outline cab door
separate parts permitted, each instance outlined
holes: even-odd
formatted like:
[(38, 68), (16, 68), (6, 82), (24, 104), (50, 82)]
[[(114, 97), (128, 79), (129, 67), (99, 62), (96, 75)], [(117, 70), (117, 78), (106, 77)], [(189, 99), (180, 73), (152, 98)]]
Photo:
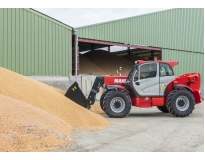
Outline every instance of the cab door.
[(171, 67), (170, 66), (170, 65), (163, 63), (159, 63), (160, 73), (159, 72), (160, 80), (160, 95), (163, 95), (161, 96), (165, 95), (165, 91), (169, 83), (173, 81), (174, 79), (175, 81), (175, 76), (173, 71)]
[[(138, 95), (143, 96), (157, 96), (161, 95), (159, 93), (159, 63), (149, 63), (147, 64), (143, 64), (139, 66), (138, 70), (136, 70), (134, 74), (136, 76), (133, 79), (133, 85), (135, 89), (138, 94)], [(149, 73), (150, 73), (149, 68), (150, 64), (152, 64), (156, 73), (156, 75), (152, 77), (148, 77)]]

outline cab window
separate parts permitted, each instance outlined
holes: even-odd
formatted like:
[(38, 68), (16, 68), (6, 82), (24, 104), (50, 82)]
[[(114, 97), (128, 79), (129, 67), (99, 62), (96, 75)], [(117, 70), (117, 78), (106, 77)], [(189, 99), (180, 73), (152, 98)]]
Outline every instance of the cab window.
[(171, 69), (170, 65), (162, 63), (160, 63), (160, 77), (167, 76), (173, 76), (174, 74), (172, 68)]
[(131, 79), (133, 76), (135, 80), (138, 80), (138, 64), (135, 64), (130, 71), (128, 75), (128, 78), (126, 79)]
[(156, 77), (157, 71), (157, 64), (153, 63), (155, 64), (145, 64), (140, 67), (140, 79), (151, 78)]

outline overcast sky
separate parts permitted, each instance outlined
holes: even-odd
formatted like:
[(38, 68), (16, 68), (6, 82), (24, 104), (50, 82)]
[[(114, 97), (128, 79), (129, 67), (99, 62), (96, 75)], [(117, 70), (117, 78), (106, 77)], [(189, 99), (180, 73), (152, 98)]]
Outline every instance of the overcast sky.
[(103, 9), (91, 8), (92, 9), (86, 8), (81, 8), (77, 9), (73, 8), (34, 8), (34, 9), (39, 11), (62, 22), (72, 27), (76, 27), (88, 25), (118, 19), (134, 16), (153, 12), (170, 9), (171, 8), (120, 8), (107, 8)]

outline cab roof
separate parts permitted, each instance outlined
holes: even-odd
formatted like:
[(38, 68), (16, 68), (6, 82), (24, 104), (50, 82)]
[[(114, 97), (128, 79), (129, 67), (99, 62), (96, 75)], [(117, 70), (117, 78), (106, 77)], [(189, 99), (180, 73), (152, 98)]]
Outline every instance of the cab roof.
[(155, 62), (159, 62), (163, 63), (168, 64), (173, 68), (174, 66), (178, 65), (178, 61), (163, 61), (159, 60), (147, 61), (142, 60), (138, 60), (136, 61), (135, 62), (135, 63), (140, 64), (151, 63)]

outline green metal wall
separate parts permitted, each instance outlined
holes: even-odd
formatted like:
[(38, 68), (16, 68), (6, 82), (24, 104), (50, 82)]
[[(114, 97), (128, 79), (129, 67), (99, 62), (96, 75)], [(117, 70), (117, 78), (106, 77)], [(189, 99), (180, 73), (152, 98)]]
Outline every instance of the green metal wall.
[(94, 39), (101, 40), (118, 42), (141, 45), (172, 49), (197, 52), (204, 53), (204, 9), (189, 8), (174, 9), (142, 15), (123, 19), (102, 23), (81, 27), (77, 27), (79, 37), (84, 38)]
[(201, 75), (201, 84), (204, 84), (204, 54), (197, 53), (191, 52), (180, 51), (164, 49), (162, 51), (162, 59), (165, 60), (176, 60), (180, 63), (178, 65), (174, 67), (175, 75), (177, 76), (181, 75), (185, 73), (194, 72), (199, 72)]
[(179, 61), (179, 65), (175, 67), (175, 71), (177, 76), (189, 72), (197, 72), (201, 73), (202, 85), (204, 82), (204, 9), (194, 8), (178, 8), (159, 12), (142, 15), (108, 22), (85, 26), (77, 28), (79, 37), (84, 38), (118, 42), (141, 45), (156, 47), (162, 48), (162, 60), (175, 60)]
[(0, 66), (11, 70), (16, 72), (27, 76), (34, 75), (44, 75), (67, 76), (72, 70), (72, 28), (60, 22), (38, 12), (34, 10), (30, 9), (6, 9), (0, 8)]

